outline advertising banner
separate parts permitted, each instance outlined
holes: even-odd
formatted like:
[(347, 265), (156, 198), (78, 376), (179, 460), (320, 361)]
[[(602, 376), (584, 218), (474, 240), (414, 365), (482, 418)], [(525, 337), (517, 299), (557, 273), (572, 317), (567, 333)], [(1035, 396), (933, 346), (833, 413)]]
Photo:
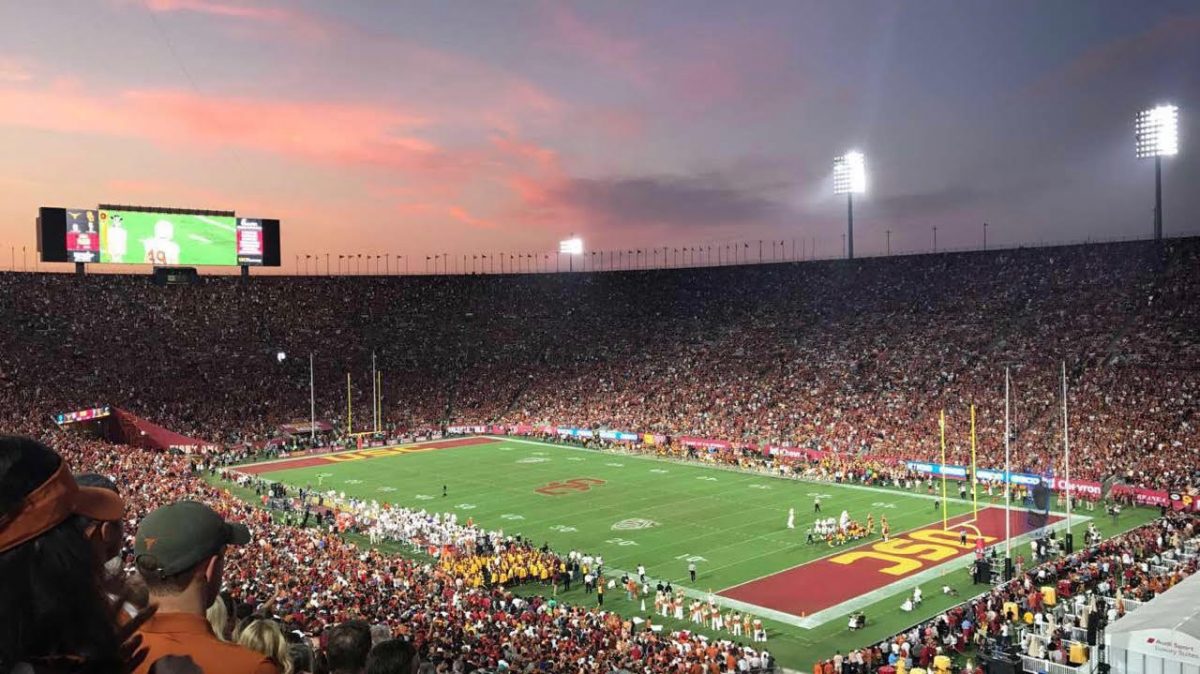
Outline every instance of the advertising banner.
[(1057, 477), (1053, 477), (1051, 486), (1054, 491), (1067, 491), (1068, 487), (1073, 495), (1095, 499), (1099, 498), (1102, 492), (1102, 486), (1099, 482), (1084, 480), (1071, 480), (1069, 484), (1065, 479)]
[(108, 406), (99, 407), (62, 413), (54, 415), (55, 422), (60, 426), (67, 424), (90, 420), (109, 416), (111, 412)]
[(556, 433), (561, 436), (571, 437), (588, 438), (594, 437), (593, 431), (587, 429), (583, 429), (564, 427), (560, 427), (556, 429)]
[(790, 459), (817, 460), (822, 460), (828, 456), (828, 452), (821, 450), (817, 450), (793, 447), (784, 447), (768, 445), (762, 447), (764, 455)]
[(689, 437), (687, 436), (679, 438), (679, 442), (685, 446), (697, 447), (720, 448), (725, 449), (733, 447), (732, 443), (723, 440), (711, 439), (707, 438)]

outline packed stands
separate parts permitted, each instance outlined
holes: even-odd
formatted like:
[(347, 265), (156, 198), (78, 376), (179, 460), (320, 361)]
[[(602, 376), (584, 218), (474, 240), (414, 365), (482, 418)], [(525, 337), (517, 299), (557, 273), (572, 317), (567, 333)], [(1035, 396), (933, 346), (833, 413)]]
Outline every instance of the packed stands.
[[(157, 287), (140, 277), (0, 274), (0, 429), (45, 438), (77, 471), (92, 470), (114, 478), (128, 504), (127, 537), (143, 515), (161, 504), (196, 498), (251, 527), (256, 544), (230, 550), (225, 577), (236, 614), (267, 605), (287, 629), (318, 637), (334, 625), (361, 618), (414, 641), (425, 660), (447, 668), (529, 666), (550, 671), (693, 671), (708, 664), (741, 671), (769, 666), (760, 650), (656, 631), (599, 610), (517, 597), (485, 578), (468, 532), (444, 563), (425, 564), (352, 545), (328, 529), (283, 524), (199, 479), (189, 457), (118, 446), (53, 429), (51, 413), (103, 404), (123, 407), (181, 434), (226, 445), (225, 460), (256, 453), (281, 424), (308, 418), (307, 353), (316, 353), (319, 418), (341, 424), (345, 372), (366, 373), (374, 351), (384, 372), (385, 423), (391, 433), (458, 423), (555, 424), (727, 439), (730, 450), (699, 455), (673, 443), (649, 450), (778, 471), (750, 446), (768, 443), (830, 451), (832, 457), (788, 469), (860, 480), (914, 480), (896, 460), (935, 456), (936, 410), (951, 409), (952, 462), (967, 459), (965, 407), (979, 406), (981, 464), (998, 465), (1001, 454), (1003, 366), (1013, 366), (1015, 455), (1019, 468), (1040, 472), (1056, 468), (1060, 418), (1058, 366), (1067, 363), (1077, 476), (1176, 489), (1196, 485), (1199, 462), (1195, 412), (1200, 386), (1200, 344), (1197, 340), (1200, 240), (1186, 238), (1157, 247), (1141, 243), (736, 268), (498, 277), (206, 279), (199, 287)], [(1018, 581), (852, 658), (859, 671), (873, 671), (898, 648), (952, 648), (1002, 630), (1005, 603), (1032, 610), (1042, 583), (1054, 583), (1062, 597), (1115, 596), (1118, 573), (1126, 602), (1149, 598), (1194, 570), (1195, 563), (1160, 565), (1164, 555), (1195, 537), (1195, 516), (1178, 515), (1025, 573)], [(526, 580), (533, 583), (561, 557), (513, 540), (488, 540), (512, 568), (536, 569)], [(1044, 615), (1025, 651), (1050, 661), (1081, 625)], [(369, 417), (369, 382), (358, 374), (354, 414)]]
[(741, 267), (549, 275), (417, 277), (211, 278), (194, 287), (156, 287), (144, 277), (0, 274), (0, 314), (13, 317), (0, 328), (0, 423), (101, 402), (124, 407), (176, 432), (221, 443), (262, 443), (283, 423), (308, 419), (308, 353), (315, 353), (318, 417), (344, 428), (346, 371), (355, 373), (355, 418), (370, 417), (369, 357), (379, 355), (386, 423), (390, 431), (455, 423), (550, 423), (820, 449), (885, 461), (934, 458), (938, 409), (948, 410), (952, 464), (967, 459), (967, 404), (978, 405), (980, 465), (999, 466), (1003, 453), (1003, 367), (1012, 365), (1015, 469), (1045, 473), (1056, 468), (1061, 435), (1060, 362), (1068, 367), (1075, 477), (1098, 480), (1110, 476), (1165, 490), (1194, 485), (1200, 454), (1194, 410), (1200, 393), (1200, 311), (1193, 300), (1200, 287), (1200, 239), (1179, 239), (1163, 244), (1131, 243)]

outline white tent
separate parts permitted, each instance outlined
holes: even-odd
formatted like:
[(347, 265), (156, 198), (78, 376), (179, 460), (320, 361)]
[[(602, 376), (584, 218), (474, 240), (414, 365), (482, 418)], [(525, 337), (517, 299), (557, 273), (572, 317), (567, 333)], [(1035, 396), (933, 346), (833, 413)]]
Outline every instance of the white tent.
[(1200, 674), (1200, 574), (1194, 574), (1166, 592), (1109, 625), (1105, 633), (1108, 660), (1115, 674)]

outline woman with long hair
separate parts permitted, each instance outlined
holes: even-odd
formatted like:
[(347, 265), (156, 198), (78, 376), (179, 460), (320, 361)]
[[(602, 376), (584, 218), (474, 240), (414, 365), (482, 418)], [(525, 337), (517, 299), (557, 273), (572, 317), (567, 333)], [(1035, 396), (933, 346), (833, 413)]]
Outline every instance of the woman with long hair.
[(238, 636), (238, 644), (263, 654), (275, 662), (280, 668), (283, 674), (293, 674), (294, 668), (287, 642), (278, 623), (273, 620), (263, 619), (257, 619), (245, 627)]
[(121, 519), (124, 506), (117, 494), (101, 489), (78, 487), (64, 461), (55, 452), (32, 439), (0, 435), (0, 639), (0, 672), (9, 672), (20, 664), (23, 671), (109, 673), (123, 672), (128, 654), (122, 652), (115, 613), (101, 585), (101, 568), (82, 527), (86, 519), (110, 521)]

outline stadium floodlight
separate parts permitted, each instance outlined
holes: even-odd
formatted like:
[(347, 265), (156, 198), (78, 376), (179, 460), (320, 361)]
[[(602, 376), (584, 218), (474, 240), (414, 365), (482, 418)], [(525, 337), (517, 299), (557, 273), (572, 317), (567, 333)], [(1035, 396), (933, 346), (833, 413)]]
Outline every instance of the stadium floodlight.
[(1178, 109), (1176, 105), (1164, 104), (1138, 113), (1135, 120), (1135, 152), (1138, 159), (1154, 158), (1155, 162), (1155, 181), (1154, 240), (1162, 240), (1162, 229), (1161, 158), (1165, 156), (1175, 156), (1178, 152)]
[(573, 271), (573, 261), (575, 256), (583, 254), (584, 250), (583, 242), (581, 238), (572, 236), (574, 237), (559, 242), (559, 254), (568, 254), (569, 271)]
[(834, 194), (840, 194), (866, 193), (866, 181), (865, 158), (861, 152), (852, 151), (840, 156), (836, 157), (834, 161)]
[(1152, 109), (1139, 112), (1136, 118), (1136, 150), (1138, 158), (1147, 158), (1163, 156), (1175, 156), (1178, 152), (1178, 107), (1170, 104), (1158, 106)]
[(865, 193), (867, 186), (865, 163), (865, 157), (861, 152), (854, 150), (835, 158), (833, 175), (835, 195), (845, 194), (847, 198), (848, 227), (846, 239), (848, 259), (853, 259), (853, 195)]

